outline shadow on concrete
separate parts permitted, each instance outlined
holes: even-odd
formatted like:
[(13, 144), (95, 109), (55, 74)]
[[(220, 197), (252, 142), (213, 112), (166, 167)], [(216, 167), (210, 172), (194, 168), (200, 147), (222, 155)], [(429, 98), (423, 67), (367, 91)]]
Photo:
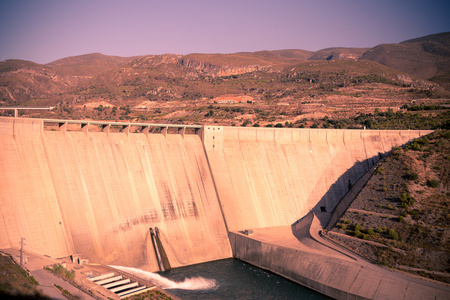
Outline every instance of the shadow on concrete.
[[(376, 165), (378, 164), (380, 160), (385, 155), (381, 154), (377, 155), (355, 164), (339, 177), (336, 181), (319, 201), (313, 209), (312, 209), (320, 221), (322, 228), (326, 228), (332, 215), (336, 213), (336, 209), (341, 201), (347, 195), (352, 192), (355, 193), (355, 184), (368, 172)], [(344, 211), (339, 211), (343, 214), (351, 203), (351, 202), (346, 206)]]
[[(338, 219), (342, 216), (365, 184), (365, 182), (361, 184), (361, 179), (368, 173), (374, 170), (379, 164), (382, 158), (387, 155), (379, 153), (379, 155), (377, 155), (355, 164), (339, 177), (336, 181), (319, 201), (311, 210), (308, 214), (295, 222), (291, 226), (294, 235), (299, 240), (306, 237), (311, 237), (310, 232), (309, 231), (315, 215), (319, 221), (322, 229), (323, 229), (335, 224), (330, 224), (330, 221)], [(346, 199), (345, 203), (341, 200)]]

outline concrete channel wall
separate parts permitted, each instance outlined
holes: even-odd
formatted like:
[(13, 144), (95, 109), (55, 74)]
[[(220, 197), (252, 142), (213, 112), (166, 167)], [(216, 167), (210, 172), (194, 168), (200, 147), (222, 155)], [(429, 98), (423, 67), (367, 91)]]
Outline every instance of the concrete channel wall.
[(286, 247), (255, 239), (237, 232), (229, 233), (234, 256), (239, 259), (258, 267), (275, 273), (335, 299), (441, 299), (448, 299), (449, 293), (449, 286), (428, 285), (423, 281), (415, 280), (394, 272), (354, 260), (337, 258), (326, 254)]

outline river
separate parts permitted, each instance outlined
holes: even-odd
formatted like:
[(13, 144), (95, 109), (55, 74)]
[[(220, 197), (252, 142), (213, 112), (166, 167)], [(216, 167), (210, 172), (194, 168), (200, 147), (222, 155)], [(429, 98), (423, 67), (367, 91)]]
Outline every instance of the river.
[(156, 274), (135, 269), (123, 268), (123, 270), (145, 278), (151, 281), (158, 286), (168, 291), (174, 295), (186, 300), (193, 299), (264, 299), (331, 299), (323, 295), (270, 272), (268, 272), (233, 258), (178, 268), (168, 271)]

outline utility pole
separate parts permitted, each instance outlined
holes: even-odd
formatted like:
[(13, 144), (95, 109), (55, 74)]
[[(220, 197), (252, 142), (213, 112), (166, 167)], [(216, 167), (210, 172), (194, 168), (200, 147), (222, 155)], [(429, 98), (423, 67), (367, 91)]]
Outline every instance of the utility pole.
[(23, 250), (24, 242), (25, 238), (22, 237), (20, 242), (21, 246), (20, 251), (20, 266), (23, 270)]

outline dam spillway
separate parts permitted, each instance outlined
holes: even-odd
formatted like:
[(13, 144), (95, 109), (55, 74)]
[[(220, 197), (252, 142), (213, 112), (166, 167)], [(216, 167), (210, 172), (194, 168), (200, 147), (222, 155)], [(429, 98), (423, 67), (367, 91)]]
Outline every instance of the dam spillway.
[(289, 226), (312, 211), (320, 209), (331, 212), (348, 190), (350, 183), (355, 182), (385, 153), (431, 131), (337, 130), (204, 126), (187, 135), (182, 125), (170, 132), (167, 126), (156, 133), (149, 133), (148, 127), (138, 124), (144, 131), (132, 132), (127, 124), (117, 124), (119, 131), (108, 130), (116, 123), (96, 122), (100, 130), (89, 130), (89, 122), (80, 122), (81, 130), (68, 130), (69, 121), (52, 122), (58, 124), (54, 129), (45, 128), (45, 119), (0, 118), (0, 248), (16, 247), (22, 237), (26, 237), (27, 250), (54, 257), (61, 257), (77, 254), (98, 263), (120, 265), (158, 271), (158, 262), (148, 229), (158, 227), (160, 240), (172, 268), (232, 257), (229, 232), (247, 229)]

